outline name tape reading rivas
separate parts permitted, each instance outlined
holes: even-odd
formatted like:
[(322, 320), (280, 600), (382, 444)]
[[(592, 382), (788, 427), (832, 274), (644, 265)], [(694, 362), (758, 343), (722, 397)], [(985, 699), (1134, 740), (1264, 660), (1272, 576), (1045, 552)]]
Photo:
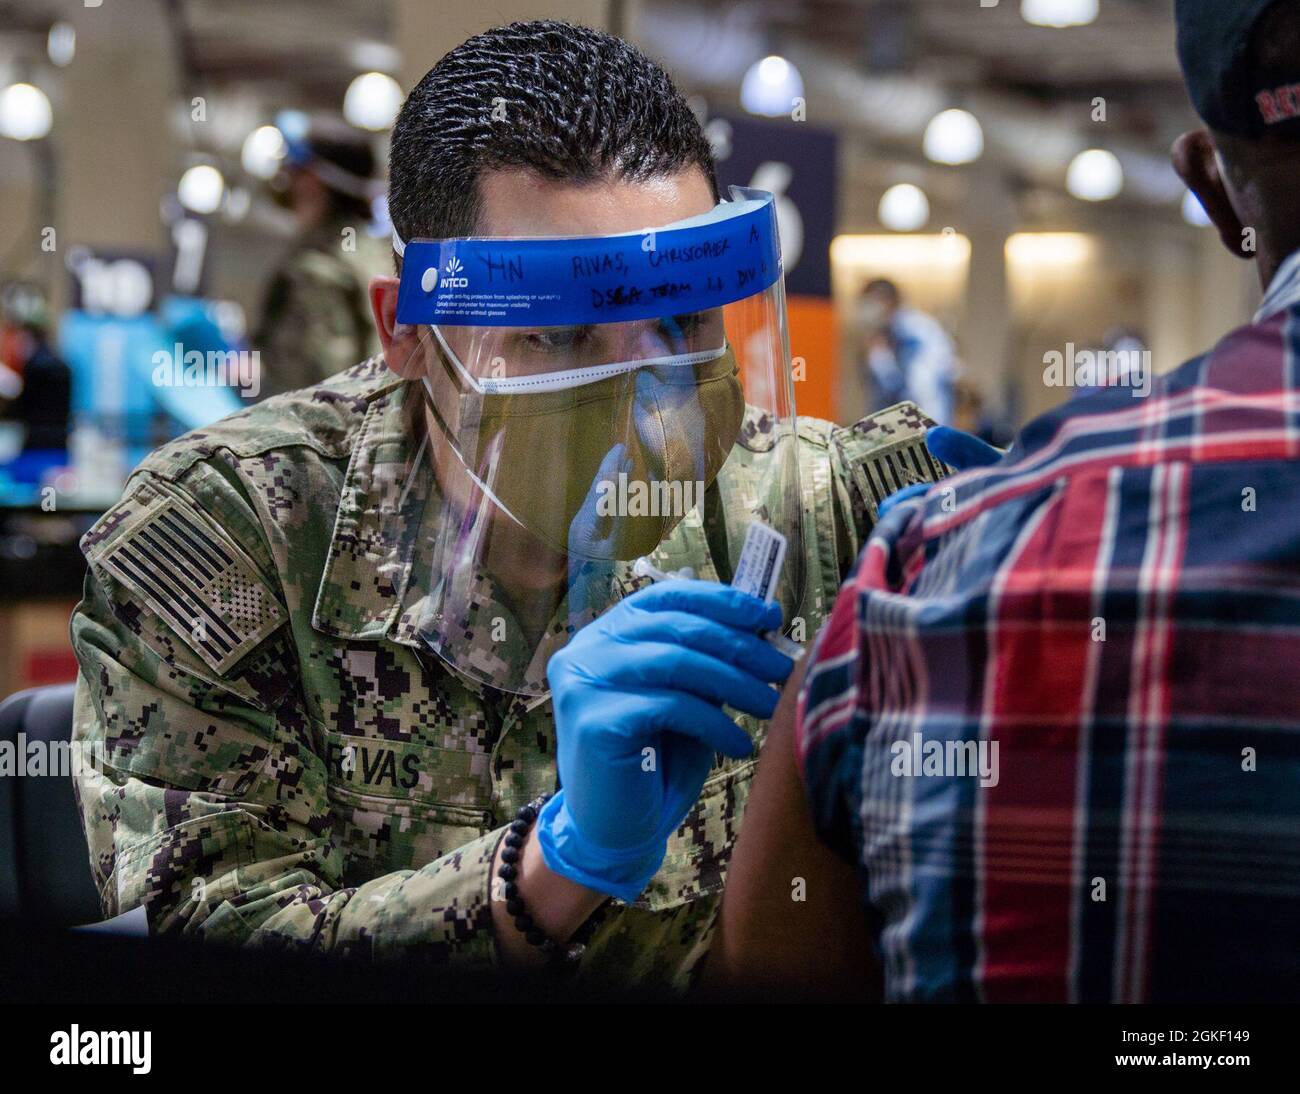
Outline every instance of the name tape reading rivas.
[(396, 320), (411, 325), (563, 326), (636, 321), (694, 313), (724, 306), (764, 291), (780, 277), (781, 265), (774, 206), (769, 197), (719, 205), (737, 212), (672, 227), (607, 237), (416, 240), (405, 245)]

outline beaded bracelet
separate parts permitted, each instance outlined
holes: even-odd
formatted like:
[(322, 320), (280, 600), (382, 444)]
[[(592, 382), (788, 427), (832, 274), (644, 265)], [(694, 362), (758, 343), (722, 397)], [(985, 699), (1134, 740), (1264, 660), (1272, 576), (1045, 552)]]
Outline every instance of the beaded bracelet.
[(501, 864), (496, 874), (504, 883), (507, 913), (513, 918), (514, 925), (524, 936), (526, 941), (544, 954), (550, 967), (561, 970), (575, 969), (585, 950), (585, 939), (578, 940), (587, 933), (581, 929), (569, 943), (559, 943), (551, 939), (537, 925), (526, 907), (517, 884), (518, 866), (524, 843), (542, 808), (551, 795), (546, 793), (521, 807), (508, 828), (500, 855)]

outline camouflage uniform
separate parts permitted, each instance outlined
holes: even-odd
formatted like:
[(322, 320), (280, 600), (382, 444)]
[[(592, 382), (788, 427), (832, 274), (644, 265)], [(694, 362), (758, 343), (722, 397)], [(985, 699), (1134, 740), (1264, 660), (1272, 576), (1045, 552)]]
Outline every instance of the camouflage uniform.
[[(489, 864), (505, 826), (522, 803), (555, 787), (555, 733), (549, 697), (529, 699), (484, 687), (446, 667), (419, 639), (423, 497), (405, 488), (414, 448), (408, 385), (374, 359), (309, 389), (251, 408), (158, 450), (132, 475), (122, 500), (82, 540), (92, 570), (71, 627), (80, 667), (75, 735), (104, 749), (102, 764), (82, 775), (77, 790), (106, 915), (144, 904), (152, 930), (244, 944), (491, 966), (498, 960), (489, 910)], [(755, 760), (721, 762), (670, 844), (663, 867), (635, 904), (607, 906), (584, 957), (584, 972), (611, 982), (684, 986), (705, 949)], [(926, 418), (907, 403), (845, 429), (807, 418), (799, 423), (807, 582), (804, 617), (811, 638), (873, 519), (878, 500), (902, 484), (943, 474), (922, 445)], [(699, 520), (679, 526), (655, 557), (713, 574)], [(467, 627), (465, 642), (487, 644), (486, 636)]]
[[(391, 273), (391, 257), (386, 243), (377, 243), (366, 235), (365, 227), (335, 217), (306, 234), (276, 272), (267, 288), (259, 328), (253, 340), (263, 367), (263, 393), (272, 395), (306, 387), (341, 371), (378, 350), (378, 345), (367, 297), (368, 280), (375, 274)], [(350, 229), (354, 249), (346, 249), (344, 230)]]

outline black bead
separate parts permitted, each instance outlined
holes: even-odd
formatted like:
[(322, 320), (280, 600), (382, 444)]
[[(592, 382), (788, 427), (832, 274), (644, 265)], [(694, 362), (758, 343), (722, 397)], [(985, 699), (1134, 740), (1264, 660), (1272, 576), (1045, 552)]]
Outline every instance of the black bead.
[(500, 865), (496, 875), (505, 882), (504, 891), (507, 913), (512, 916), (515, 928), (522, 933), (529, 944), (541, 950), (551, 964), (564, 956), (565, 950), (552, 940), (537, 926), (528, 911), (516, 883), (520, 853), (531, 828), (538, 818), (541, 805), (550, 798), (546, 795), (521, 807), (507, 829), (499, 855)]

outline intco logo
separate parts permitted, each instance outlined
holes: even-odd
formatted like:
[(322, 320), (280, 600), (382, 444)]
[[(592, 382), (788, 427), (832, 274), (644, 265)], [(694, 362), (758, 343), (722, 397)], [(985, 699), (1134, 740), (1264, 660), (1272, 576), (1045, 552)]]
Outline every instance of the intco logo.
[(468, 288), (469, 282), (467, 278), (459, 275), (463, 269), (463, 263), (454, 256), (447, 261), (444, 273), (441, 279), (441, 285), (445, 288)]
[(450, 289), (469, 288), (468, 278), (459, 276), (464, 267), (462, 262), (453, 255), (448, 261), (440, 279), (437, 267), (431, 267), (425, 270), (421, 279), (421, 288), (426, 293), (431, 293), (440, 287)]

